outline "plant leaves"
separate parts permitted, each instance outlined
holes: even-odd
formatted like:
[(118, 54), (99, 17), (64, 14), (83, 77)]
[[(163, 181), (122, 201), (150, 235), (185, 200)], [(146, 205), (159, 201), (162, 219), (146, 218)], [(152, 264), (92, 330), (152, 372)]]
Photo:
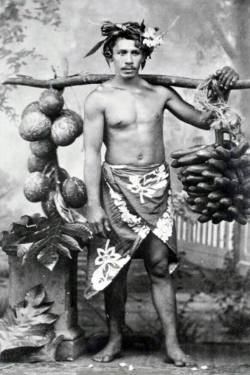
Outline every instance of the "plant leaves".
[(95, 53), (102, 45), (106, 40), (106, 37), (105, 39), (100, 41), (92, 48), (91, 49), (84, 57), (85, 58)]
[(49, 312), (52, 302), (46, 302), (46, 294), (42, 285), (37, 285), (26, 293), (24, 300), (14, 307), (15, 308), (8, 307), (4, 316), (0, 321), (0, 352), (1, 358), (8, 353), (12, 353), (21, 355), (29, 349), (36, 348), (40, 348), (45, 345), (49, 344), (54, 336), (54, 324), (58, 317), (58, 316)]
[(54, 200), (56, 207), (57, 210), (62, 219), (69, 223), (73, 223), (74, 221), (71, 211), (66, 205), (64, 200), (61, 194), (59, 189), (58, 188), (54, 196)]
[(54, 216), (49, 218), (38, 215), (28, 216), (26, 215), (19, 220), (17, 225), (12, 225), (12, 232), (3, 231), (1, 235), (0, 244), (3, 249), (12, 249), (17, 250), (17, 255), (22, 258), (22, 264), (35, 259), (37, 260), (47, 268), (53, 270), (59, 258), (59, 254), (68, 258), (71, 257), (70, 251), (82, 251), (84, 247), (92, 236), (88, 223), (82, 222), (65, 223), (64, 219), (59, 216)]
[(55, 246), (59, 253), (65, 256), (70, 259), (72, 259), (72, 257), (68, 248), (62, 244), (61, 243), (57, 243)]
[(29, 304), (34, 307), (38, 306), (44, 301), (46, 296), (45, 291), (42, 285), (43, 284), (39, 284), (29, 290), (26, 294), (24, 300), (27, 304)]
[(80, 247), (78, 242), (74, 238), (70, 236), (65, 234), (61, 234), (60, 239), (64, 245), (65, 244), (67, 246), (69, 250), (76, 251), (82, 251), (82, 248)]
[(48, 246), (47, 248), (43, 248), (37, 256), (38, 261), (51, 271), (53, 270), (59, 259), (58, 253), (54, 250), (51, 250)]
[(81, 239), (81, 241), (85, 242), (86, 243), (91, 237), (92, 239), (92, 233), (89, 227), (89, 225), (81, 223), (76, 223), (72, 224), (68, 223), (65, 223), (62, 229), (62, 232), (69, 235), (73, 236), (73, 237)]

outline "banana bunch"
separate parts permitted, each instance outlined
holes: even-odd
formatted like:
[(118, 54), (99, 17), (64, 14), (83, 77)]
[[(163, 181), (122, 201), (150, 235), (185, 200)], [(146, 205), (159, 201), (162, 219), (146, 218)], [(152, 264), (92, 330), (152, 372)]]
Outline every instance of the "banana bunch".
[(169, 155), (174, 159), (170, 165), (175, 168), (180, 168), (177, 177), (183, 183), (183, 188), (188, 194), (187, 201), (192, 211), (199, 214), (198, 221), (202, 223), (212, 220), (215, 225), (222, 221), (231, 221), (235, 220), (241, 224), (246, 224), (248, 216), (250, 215), (250, 161), (249, 144), (243, 136), (237, 142), (229, 141), (225, 141), (221, 144), (202, 145), (194, 146), (186, 150), (178, 150)]

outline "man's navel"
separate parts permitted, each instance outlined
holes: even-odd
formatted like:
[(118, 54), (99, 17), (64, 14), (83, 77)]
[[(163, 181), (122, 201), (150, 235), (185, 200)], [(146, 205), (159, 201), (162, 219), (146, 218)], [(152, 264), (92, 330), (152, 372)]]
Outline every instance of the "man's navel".
[(143, 153), (139, 153), (137, 156), (138, 161), (139, 160), (142, 160), (144, 156)]

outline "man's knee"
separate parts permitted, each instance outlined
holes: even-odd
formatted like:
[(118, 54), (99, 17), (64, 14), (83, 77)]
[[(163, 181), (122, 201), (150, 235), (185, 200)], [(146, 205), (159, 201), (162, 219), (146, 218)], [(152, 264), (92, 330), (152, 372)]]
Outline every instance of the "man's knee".
[(169, 265), (168, 258), (166, 257), (162, 257), (164, 258), (152, 260), (150, 267), (148, 268), (149, 274), (153, 282), (155, 280), (164, 278), (169, 277), (169, 273), (168, 266)]

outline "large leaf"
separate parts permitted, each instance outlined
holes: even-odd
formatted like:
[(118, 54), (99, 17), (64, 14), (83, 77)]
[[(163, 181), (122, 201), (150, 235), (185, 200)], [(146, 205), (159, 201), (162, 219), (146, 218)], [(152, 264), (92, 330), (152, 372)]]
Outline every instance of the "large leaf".
[(32, 216), (25, 215), (21, 217), (17, 223), (12, 223), (10, 232), (4, 231), (0, 239), (0, 246), (5, 250), (13, 249), (17, 250), (17, 256), (22, 258), (22, 263), (36, 259), (47, 268), (52, 271), (59, 260), (59, 255), (71, 258), (70, 251), (82, 251), (83, 248), (92, 236), (89, 226), (86, 222), (66, 222), (62, 217), (56, 216), (48, 218), (36, 214)]
[(58, 188), (54, 196), (54, 203), (55, 201), (56, 208), (59, 214), (64, 220), (65, 221), (69, 223), (73, 223), (74, 221), (74, 219), (70, 209), (67, 206), (63, 198), (59, 188)]
[(59, 256), (55, 249), (51, 249), (51, 246), (49, 246), (41, 250), (37, 257), (38, 261), (41, 263), (50, 270), (52, 271), (57, 263), (59, 259)]
[(40, 348), (45, 345), (49, 344), (54, 336), (54, 324), (58, 316), (49, 312), (52, 303), (46, 301), (46, 294), (44, 289), (40, 284), (28, 291), (23, 301), (13, 308), (9, 307), (4, 316), (0, 321), (0, 351), (1, 357), (8, 353), (13, 352), (13, 354), (22, 353), (22, 349), (31, 349)]

